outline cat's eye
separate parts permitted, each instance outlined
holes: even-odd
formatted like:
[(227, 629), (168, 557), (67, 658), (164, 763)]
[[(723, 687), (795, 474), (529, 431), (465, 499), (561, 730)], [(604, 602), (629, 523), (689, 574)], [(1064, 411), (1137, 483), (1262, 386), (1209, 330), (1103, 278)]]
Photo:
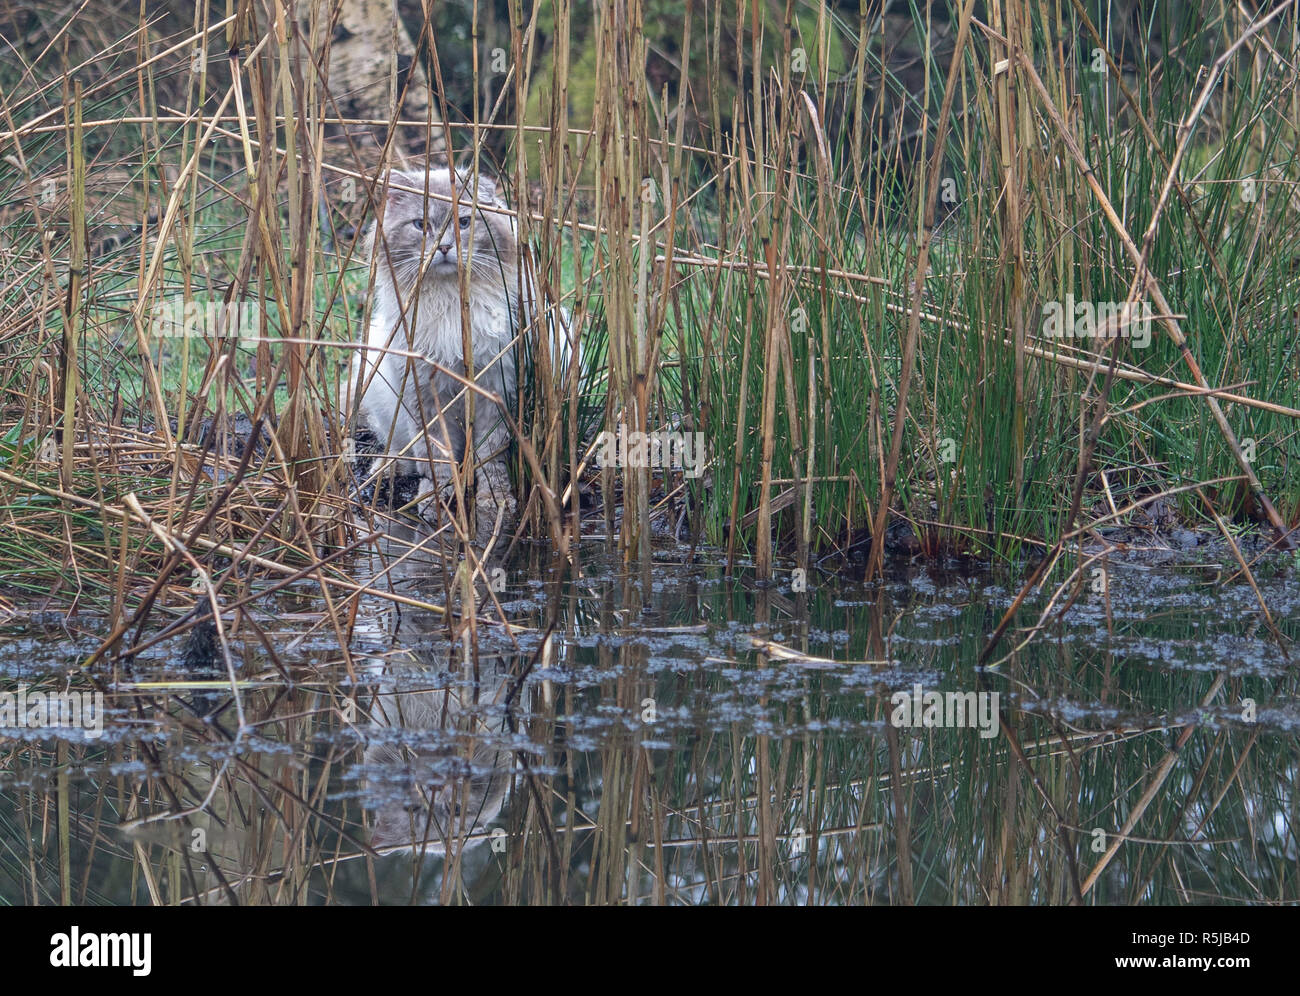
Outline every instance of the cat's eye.
[(471, 220), (471, 216), (467, 215), (465, 216), (461, 216), (459, 220), (461, 230), (467, 230), (470, 226)]
[(417, 217), (410, 222), (418, 231), (423, 232), (425, 231), (425, 219), (421, 217)]

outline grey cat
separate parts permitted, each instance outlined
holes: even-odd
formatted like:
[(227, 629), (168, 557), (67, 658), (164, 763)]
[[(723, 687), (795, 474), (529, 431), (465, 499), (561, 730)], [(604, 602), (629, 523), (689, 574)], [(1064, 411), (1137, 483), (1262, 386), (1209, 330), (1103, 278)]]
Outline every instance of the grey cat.
[[(518, 316), (519, 256), (515, 225), (492, 179), (480, 174), (476, 186), (469, 170), (433, 166), (427, 173), (390, 171), (384, 181), (382, 218), (368, 227), (363, 247), (377, 261), (366, 347), (355, 356), (348, 392), (350, 400), (360, 399), (360, 415), (390, 456), (376, 469), (421, 476), (434, 492), (451, 481), (450, 462), (463, 459), (468, 425), (467, 389), (453, 374), (466, 378), (460, 271), (468, 270), (468, 315), (475, 382), (513, 407), (517, 386), (514, 342)], [(479, 491), (486, 489), (498, 503), (508, 500), (509, 488), (506, 454), (510, 435), (499, 407), (479, 393), (474, 400), (473, 438)], [(431, 513), (433, 498), (420, 506), (421, 514)]]

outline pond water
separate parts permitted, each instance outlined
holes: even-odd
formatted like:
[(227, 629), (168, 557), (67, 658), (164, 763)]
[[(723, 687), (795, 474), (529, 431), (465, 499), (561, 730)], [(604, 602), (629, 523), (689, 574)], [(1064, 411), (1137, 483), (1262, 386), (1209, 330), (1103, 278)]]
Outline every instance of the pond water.
[[(1115, 555), (1084, 567), (1078, 584), (1031, 593), (983, 669), (978, 659), (1023, 584), (1025, 571), (894, 561), (880, 583), (865, 584), (818, 569), (760, 587), (745, 566), (729, 577), (719, 554), (659, 549), (647, 592), (598, 541), (580, 545), (574, 569), (562, 573), (531, 548), (484, 568), (477, 623), (449, 623), (439, 611), (469, 580), (445, 574), (408, 534), (348, 566), (383, 592), (354, 598), (301, 581), (222, 614), (231, 659), (183, 633), (85, 671), (78, 666), (104, 639), (102, 620), (52, 617), (0, 629), (0, 734), (0, 901), (9, 904), (805, 903), (1280, 903), (1298, 900), (1296, 779), (1300, 702), (1287, 650), (1300, 628), (1300, 584), (1290, 560), (1256, 562), (1258, 593), (1217, 554)], [(38, 725), (43, 695), (86, 692), (80, 727)], [(166, 622), (160, 612), (138, 639), (145, 644)], [(89, 721), (99, 690), (104, 713)]]

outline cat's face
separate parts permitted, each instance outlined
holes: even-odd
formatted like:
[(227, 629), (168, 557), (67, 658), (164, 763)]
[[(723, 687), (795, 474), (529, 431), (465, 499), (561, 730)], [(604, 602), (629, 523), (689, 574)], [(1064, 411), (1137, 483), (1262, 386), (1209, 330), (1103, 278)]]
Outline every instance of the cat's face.
[[(424, 281), (458, 281), (461, 268), (468, 268), (471, 282), (484, 282), (498, 286), (513, 279), (516, 255), (516, 242), (511, 216), (490, 209), (505, 207), (491, 178), (480, 175), (477, 190), (472, 190), (473, 177), (466, 171), (453, 172), (442, 166), (426, 174), (391, 171), (385, 179), (385, 205), (382, 231), (375, 234), (373, 249), (381, 266), (390, 266), (399, 287), (410, 287), (421, 274)], [(451, 201), (453, 178), (455, 182), (456, 204)]]
[(457, 752), (426, 752), (390, 745), (374, 745), (366, 750), (366, 763), (375, 774), (370, 780), (372, 792), (380, 787), (374, 783), (380, 776), (385, 783), (383, 796), (373, 815), (371, 842), (373, 847), (414, 847), (435, 854), (443, 854), (448, 838), (468, 847), (481, 842), (480, 834), (500, 815), (509, 783), (510, 753), (478, 743), (468, 746), (468, 758)]

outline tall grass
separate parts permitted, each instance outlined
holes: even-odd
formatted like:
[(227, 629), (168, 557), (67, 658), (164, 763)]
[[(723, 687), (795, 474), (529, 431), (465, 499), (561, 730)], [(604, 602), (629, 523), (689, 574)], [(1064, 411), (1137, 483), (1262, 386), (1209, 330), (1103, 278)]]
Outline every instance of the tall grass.
[[(932, 3), (884, 13), (875, 3), (623, 0), (588, 11), (565, 2), (402, 6), (420, 72), (394, 72), (389, 107), (404, 107), (402, 88), (434, 81), (425, 121), (341, 120), (350, 81), (328, 78), (340, 5), (320, 3), (196, 7), (193, 15), (145, 5), (135, 19), (80, 10), (59, 30), (19, 6), (4, 7), (0, 144), (3, 437), (0, 484), (9, 514), (2, 568), (8, 583), (42, 591), (71, 568), (81, 596), (112, 589), (124, 570), (212, 570), (232, 580), (231, 559), (297, 571), (356, 538), (350, 412), (336, 404), (341, 377), (366, 320), (368, 268), (355, 257), (355, 233), (372, 210), (380, 166), (439, 148), (500, 174), (511, 188), (528, 265), (553, 316), (562, 312), (580, 362), (564, 370), (553, 338), (526, 328), (515, 468), (523, 528), (569, 551), (582, 492), (598, 481), (609, 535), (647, 582), (653, 518), (687, 514), (692, 536), (771, 577), (783, 554), (803, 568), (830, 552), (866, 547), (873, 572), (904, 522), (928, 556), (957, 552), (998, 560), (1129, 517), (1168, 494), (1189, 522), (1259, 523), (1278, 541), (1300, 515), (1300, 491), (1290, 470), (1300, 398), (1296, 345), (1296, 12), (1290, 3), (1262, 11), (1214, 3), (1162, 6), (1146, 20), (1124, 4)], [(700, 432), (710, 463), (699, 479), (662, 468), (596, 467), (593, 434), (618, 430)], [(1052, 338), (1043, 308), (1065, 301), (1151, 305), (1150, 337)], [(210, 326), (199, 336), (158, 339), (153, 309), (178, 302), (249, 304), (258, 320), (242, 339)], [(49, 500), (50, 552), (32, 562), (16, 510)], [(229, 425), (267, 433), (241, 470)]]

